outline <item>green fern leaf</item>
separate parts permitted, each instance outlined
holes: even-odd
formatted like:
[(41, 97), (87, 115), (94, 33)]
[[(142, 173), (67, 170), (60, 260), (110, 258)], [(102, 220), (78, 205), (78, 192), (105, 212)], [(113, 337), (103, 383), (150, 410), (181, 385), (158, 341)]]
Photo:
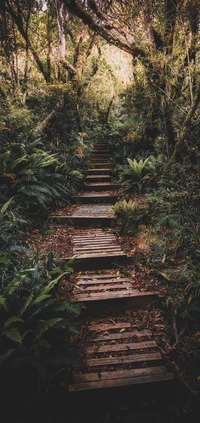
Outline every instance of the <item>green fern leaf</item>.
[(13, 316), (8, 319), (7, 320), (4, 324), (3, 326), (4, 328), (12, 324), (12, 323), (19, 322), (23, 323), (25, 321), (17, 316)]
[(14, 197), (13, 197), (9, 199), (2, 207), (0, 211), (1, 213), (5, 213), (9, 207), (12, 202)]
[(6, 288), (4, 292), (4, 294), (6, 297), (13, 294), (13, 293), (20, 285), (20, 281), (16, 279), (15, 279), (13, 280), (12, 280)]
[(33, 340), (34, 342), (39, 339), (40, 339), (40, 337), (52, 327), (56, 325), (56, 324), (62, 320), (62, 318), (53, 318), (46, 321), (45, 321), (38, 325), (37, 332)]
[(49, 294), (44, 294), (42, 295), (41, 295), (36, 298), (32, 301), (31, 307), (34, 307), (32, 306), (37, 305), (46, 299), (52, 296)]
[(56, 284), (58, 284), (59, 281), (67, 274), (69, 273), (67, 272), (63, 272), (65, 273), (60, 274), (57, 278), (49, 283), (43, 290), (41, 294), (41, 295), (46, 294), (52, 290)]
[(11, 329), (9, 329), (2, 332), (2, 336), (4, 336), (11, 340), (15, 342), (22, 343), (22, 339), (20, 334), (18, 330), (19, 329), (13, 328)]
[(28, 155), (25, 155), (13, 161), (8, 167), (8, 171), (10, 171), (14, 169), (17, 165), (23, 162), (27, 162), (28, 161), (27, 156)]
[(31, 292), (30, 294), (25, 301), (19, 313), (20, 316), (22, 316), (29, 307), (31, 303), (34, 296), (34, 292)]
[(0, 306), (2, 306), (5, 311), (8, 311), (8, 305), (6, 300), (4, 296), (0, 295)]
[(12, 151), (7, 150), (9, 151), (7, 151), (0, 155), (0, 174), (4, 174), (6, 170), (6, 165), (11, 152)]
[(78, 315), (80, 314), (80, 306), (79, 306), (76, 304), (68, 302), (66, 302), (66, 307), (67, 311), (73, 314)]
[(29, 334), (33, 332), (33, 330), (27, 330), (22, 334), (21, 338), (22, 336), (22, 340)]

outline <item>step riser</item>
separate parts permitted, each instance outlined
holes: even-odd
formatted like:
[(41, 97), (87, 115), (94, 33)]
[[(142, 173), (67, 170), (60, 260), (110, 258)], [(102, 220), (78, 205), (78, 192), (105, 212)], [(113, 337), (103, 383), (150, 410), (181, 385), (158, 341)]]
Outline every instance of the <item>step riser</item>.
[[(73, 268), (75, 272), (77, 272), (89, 270), (110, 269), (115, 268), (122, 264), (127, 264), (129, 260), (128, 259), (126, 255), (121, 255), (123, 256), (116, 256), (110, 257), (106, 256), (100, 257), (79, 259), (74, 261)], [(71, 260), (71, 258), (67, 259), (65, 259), (61, 260), (67, 262)]]
[(81, 314), (85, 316), (86, 315), (98, 315), (103, 313), (104, 314), (119, 313), (132, 309), (136, 307), (141, 307), (159, 298), (157, 297), (159, 296), (151, 294), (153, 295), (145, 296), (128, 298), (126, 297), (124, 298), (110, 299), (96, 301), (92, 301), (80, 302), (85, 305), (86, 308), (82, 309), (82, 310)]
[(111, 182), (111, 180), (112, 180), (110, 176), (104, 177), (104, 175), (90, 176), (89, 174), (89, 176), (85, 178), (85, 182), (87, 183), (88, 181), (88, 183), (97, 182)]
[(108, 163), (109, 164), (105, 163), (107, 164), (100, 162), (98, 163), (90, 163), (91, 169), (93, 169), (97, 170), (102, 168), (102, 167), (109, 170), (110, 168), (110, 164)]
[(85, 191), (92, 191), (99, 192), (109, 190), (116, 190), (120, 188), (120, 185), (118, 184), (111, 184), (109, 185), (85, 185), (84, 187)]
[(103, 196), (99, 198), (98, 197), (94, 197), (90, 196), (92, 197), (73, 197), (73, 199), (74, 203), (85, 204), (97, 204), (102, 203), (111, 204), (115, 204), (118, 199), (118, 196), (114, 196), (110, 197), (107, 196), (103, 197)]
[(116, 218), (104, 218), (98, 217), (100, 218), (86, 217), (79, 217), (81, 218), (75, 217), (62, 216), (58, 217), (52, 217), (51, 220), (54, 223), (65, 225), (72, 226), (79, 228), (90, 228), (88, 227), (97, 228), (95, 227), (102, 228), (108, 227), (110, 228), (114, 228), (116, 222)]
[(110, 176), (114, 173), (111, 170), (107, 169), (90, 169), (87, 171), (87, 175), (92, 175), (90, 176), (95, 175), (105, 175), (109, 174)]

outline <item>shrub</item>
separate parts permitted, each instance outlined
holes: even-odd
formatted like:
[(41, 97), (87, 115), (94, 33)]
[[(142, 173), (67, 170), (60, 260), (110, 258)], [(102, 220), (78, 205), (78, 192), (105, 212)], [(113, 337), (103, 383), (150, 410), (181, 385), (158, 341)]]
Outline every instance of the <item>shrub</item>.
[(125, 235), (134, 235), (138, 232), (139, 224), (142, 220), (148, 213), (148, 208), (149, 210), (148, 203), (145, 201), (141, 202), (137, 202), (130, 200), (128, 202), (125, 200), (121, 200), (115, 204), (114, 207), (114, 211), (119, 221), (118, 223), (120, 232)]

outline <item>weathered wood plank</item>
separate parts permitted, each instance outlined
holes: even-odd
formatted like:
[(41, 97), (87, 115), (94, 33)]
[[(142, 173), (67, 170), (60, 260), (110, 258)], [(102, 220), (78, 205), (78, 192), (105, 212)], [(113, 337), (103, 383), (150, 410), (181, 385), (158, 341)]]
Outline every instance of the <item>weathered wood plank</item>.
[(165, 374), (151, 375), (132, 378), (124, 378), (112, 380), (108, 380), (96, 382), (90, 382), (86, 383), (74, 384), (69, 385), (69, 391), (77, 391), (93, 389), (109, 388), (122, 386), (135, 385), (151, 383), (167, 381), (175, 379), (172, 373), (167, 373)]
[(122, 344), (117, 343), (114, 345), (108, 344), (110, 345), (105, 345), (93, 346), (85, 348), (86, 355), (87, 354), (91, 354), (96, 353), (94, 354), (102, 353), (106, 353), (122, 351), (128, 351), (141, 349), (156, 348), (157, 346), (155, 341), (147, 341), (145, 342), (128, 343)]
[(133, 365), (134, 363), (143, 362), (145, 363), (149, 361), (158, 361), (162, 360), (162, 355), (158, 352), (152, 352), (154, 353), (139, 354), (135, 354), (126, 356), (116, 357), (107, 357), (90, 359), (86, 360), (86, 365), (89, 367), (99, 367), (107, 365), (115, 365), (131, 363)]
[(101, 331), (125, 328), (130, 328), (133, 326), (128, 322), (112, 322), (114, 323), (110, 323), (104, 324), (106, 323), (101, 324), (89, 325), (88, 328), (89, 330), (94, 331)]
[(78, 301), (82, 302), (89, 301), (98, 301), (116, 299), (120, 298), (145, 297), (152, 296), (152, 292), (141, 292), (137, 290), (132, 289), (132, 290), (123, 289), (112, 292), (101, 292), (82, 294), (73, 295), (73, 301)]
[(112, 284), (114, 285), (108, 284), (104, 284), (104, 286), (99, 286), (95, 285), (87, 287), (80, 286), (77, 286), (77, 289), (74, 289), (73, 292), (81, 293), (82, 292), (89, 292), (96, 291), (100, 293), (101, 296), (101, 291), (119, 290), (120, 288), (121, 290), (128, 289), (132, 289), (132, 285), (127, 283), (122, 283), (121, 285), (119, 284)]
[[(121, 276), (119, 275), (107, 273), (103, 273), (97, 274), (89, 273), (86, 275), (81, 275), (79, 278), (80, 281), (84, 280), (93, 279), (111, 279), (115, 278), (117, 280), (121, 279)], [(126, 281), (130, 279), (122, 277)]]
[[(111, 284), (115, 285), (115, 283), (119, 283), (129, 282), (129, 279), (123, 278), (121, 279), (112, 279), (114, 280), (107, 279), (103, 279), (85, 280), (81, 281), (81, 280), (76, 281), (76, 285), (89, 285), (106, 284)], [(129, 285), (133, 286), (132, 284)]]
[(152, 332), (150, 330), (136, 331), (135, 329), (135, 331), (119, 333), (115, 333), (107, 335), (103, 335), (103, 334), (96, 337), (97, 338), (89, 339), (88, 342), (90, 342), (107, 341), (119, 339), (117, 340), (123, 340), (129, 338), (131, 339), (132, 338), (136, 336), (138, 338), (149, 336), (152, 336)]
[(73, 382), (76, 383), (90, 382), (97, 381), (110, 380), (114, 379), (138, 377), (141, 376), (154, 375), (161, 374), (165, 374), (167, 373), (167, 369), (163, 366), (154, 366), (156, 367), (151, 367), (134, 369), (109, 371), (106, 371), (90, 373), (74, 375), (73, 378)]

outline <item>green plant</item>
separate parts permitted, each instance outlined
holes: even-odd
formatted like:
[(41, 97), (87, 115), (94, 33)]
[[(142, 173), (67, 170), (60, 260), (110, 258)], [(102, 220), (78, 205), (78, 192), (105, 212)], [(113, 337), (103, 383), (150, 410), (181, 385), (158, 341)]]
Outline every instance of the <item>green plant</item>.
[[(5, 179), (4, 190), (5, 195), (13, 195), (19, 204), (24, 208), (33, 210), (37, 207), (44, 211), (51, 207), (59, 204), (64, 200), (68, 199), (71, 193), (72, 189), (76, 189), (81, 186), (83, 175), (78, 171), (75, 172), (69, 161), (68, 156), (66, 161), (60, 162), (56, 154), (50, 154), (43, 149), (37, 147), (44, 147), (40, 139), (26, 145), (19, 145), (15, 146), (15, 155), (9, 151), (2, 154), (0, 158), (0, 164), (2, 161), (2, 177)], [(9, 174), (12, 178), (12, 183), (10, 183)]]
[(139, 160), (127, 158), (128, 165), (119, 167), (121, 181), (122, 179), (122, 185), (128, 185), (128, 188), (132, 188), (135, 184), (140, 192), (144, 189), (144, 186), (152, 180), (156, 176), (158, 169), (161, 164), (161, 157), (156, 158), (152, 155), (144, 159), (140, 158)]
[(121, 233), (125, 235), (134, 235), (138, 230), (139, 224), (144, 217), (148, 214), (148, 211), (149, 207), (147, 202), (145, 201), (141, 202), (137, 202), (130, 200), (128, 202), (125, 200), (121, 200), (116, 203), (115, 204), (113, 208), (116, 215), (119, 220), (118, 223), (120, 230)]
[[(7, 383), (18, 388), (17, 394), (20, 398), (20, 393), (30, 400), (34, 400), (38, 396), (42, 395), (48, 386), (48, 377), (52, 369), (67, 369), (76, 364), (76, 360), (69, 354), (69, 338), (71, 333), (78, 334), (78, 329), (72, 322), (75, 316), (80, 315), (80, 307), (74, 304), (69, 300), (61, 296), (59, 287), (61, 280), (71, 273), (72, 269), (69, 264), (65, 265), (61, 268), (57, 267), (53, 262), (52, 257), (48, 257), (47, 261), (36, 261), (26, 258), (23, 267), (18, 268), (13, 264), (10, 271), (1, 279), (0, 294), (0, 340), (1, 344), (0, 363), (0, 370), (2, 389)], [(25, 376), (26, 381), (30, 378), (27, 386), (23, 386), (23, 379)], [(19, 385), (16, 378), (20, 378), (21, 381)]]

